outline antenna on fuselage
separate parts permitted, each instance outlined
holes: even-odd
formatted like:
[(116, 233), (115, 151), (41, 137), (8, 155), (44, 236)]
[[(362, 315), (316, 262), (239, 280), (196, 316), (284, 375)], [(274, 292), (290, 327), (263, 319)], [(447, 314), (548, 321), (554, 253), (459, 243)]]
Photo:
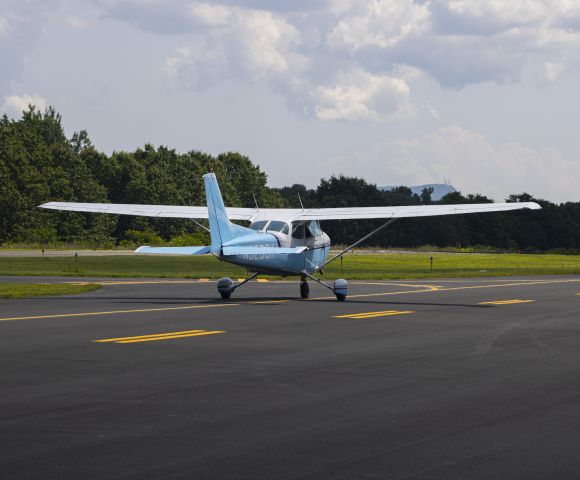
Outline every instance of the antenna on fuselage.
[(299, 199), (300, 205), (301, 203), (302, 210), (304, 210), (304, 207), (302, 202), (301, 197), (299, 192), (297, 192), (297, 194)]
[(255, 203), (256, 209), (259, 210), (258, 201), (257, 203), (256, 197), (254, 193), (252, 193), (253, 198)]

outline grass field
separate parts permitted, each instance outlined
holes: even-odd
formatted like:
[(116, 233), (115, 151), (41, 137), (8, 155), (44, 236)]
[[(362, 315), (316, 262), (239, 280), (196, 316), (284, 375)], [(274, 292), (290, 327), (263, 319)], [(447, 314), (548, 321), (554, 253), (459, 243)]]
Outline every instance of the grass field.
[[(358, 255), (346, 254), (342, 264), (339, 259), (325, 269), (325, 278), (371, 279), (436, 278), (521, 275), (580, 274), (580, 255), (469, 254), (433, 254), (433, 271), (430, 267), (430, 254), (412, 254)], [(237, 278), (247, 275), (245, 269), (222, 262), (209, 255), (204, 257), (174, 256), (116, 256), (80, 257), (75, 261), (75, 257), (46, 257), (42, 258), (20, 257), (0, 258), (0, 275), (47, 275), (113, 277), (151, 277), (218, 278), (226, 276)]]
[(0, 298), (6, 299), (23, 298), (45, 296), (66, 295), (83, 293), (93, 291), (102, 287), (97, 284), (74, 285), (72, 284), (24, 284), (0, 283)]

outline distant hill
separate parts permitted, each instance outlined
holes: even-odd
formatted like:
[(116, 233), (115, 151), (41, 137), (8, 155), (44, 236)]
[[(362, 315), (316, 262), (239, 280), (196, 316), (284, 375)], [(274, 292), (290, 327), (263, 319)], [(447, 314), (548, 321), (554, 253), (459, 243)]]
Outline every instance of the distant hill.
[[(437, 201), (447, 194), (458, 191), (452, 186), (447, 184), (424, 184), (426, 185), (411, 186), (409, 187), (414, 194), (420, 195), (424, 188), (433, 187), (433, 192), (431, 197), (433, 201)], [(378, 188), (381, 190), (391, 190), (398, 187), (394, 186), (384, 186)]]

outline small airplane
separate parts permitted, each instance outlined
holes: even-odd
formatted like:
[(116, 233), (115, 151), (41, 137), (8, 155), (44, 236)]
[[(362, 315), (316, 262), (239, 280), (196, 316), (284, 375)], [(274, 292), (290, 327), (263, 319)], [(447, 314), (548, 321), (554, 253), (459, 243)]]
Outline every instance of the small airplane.
[[(382, 230), (399, 218), (433, 216), (529, 209), (533, 210), (542, 208), (533, 202), (372, 207), (291, 209), (225, 208), (215, 173), (206, 173), (204, 177), (207, 207), (188, 206), (53, 202), (42, 204), (40, 208), (70, 211), (133, 215), (140, 216), (191, 219), (194, 223), (210, 232), (211, 246), (171, 247), (158, 247), (142, 246), (135, 252), (146, 254), (197, 255), (212, 254), (221, 260), (247, 268), (253, 274), (238, 284), (228, 277), (218, 280), (217, 289), (222, 298), (228, 299), (235, 290), (260, 274), (300, 277), (300, 293), (302, 298), (309, 298), (308, 278), (331, 290), (339, 301), (345, 301), (348, 293), (347, 280), (339, 279), (330, 285), (313, 276), (318, 272), (324, 273), (324, 267)], [(345, 220), (349, 219), (386, 219), (385, 223), (329, 259), (330, 238), (320, 227), (319, 220)], [(245, 220), (250, 222), (249, 228), (234, 223), (230, 220)], [(196, 220), (209, 219), (209, 229)]]

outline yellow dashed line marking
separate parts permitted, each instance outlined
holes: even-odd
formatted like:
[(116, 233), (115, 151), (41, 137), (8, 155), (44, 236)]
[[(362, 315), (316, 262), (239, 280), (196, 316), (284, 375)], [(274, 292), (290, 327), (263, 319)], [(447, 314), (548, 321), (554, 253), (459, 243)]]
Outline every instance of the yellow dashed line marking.
[(227, 332), (225, 331), (192, 330), (188, 331), (181, 331), (146, 335), (127, 337), (123, 337), (106, 339), (94, 340), (97, 343), (118, 343), (120, 344), (135, 343), (157, 341), (182, 338), (219, 334)]
[(268, 279), (259, 278), (258, 280), (257, 278), (257, 282), (261, 283), (265, 283), (269, 281)]
[(231, 303), (223, 304), (195, 305), (176, 307), (153, 308), (147, 309), (117, 310), (113, 311), (87, 312), (81, 313), (59, 314), (35, 316), (0, 318), (0, 322), (9, 321), (55, 318), (92, 316), (107, 315), (133, 313), (141, 313), (167, 311), (185, 310), (209, 308), (239, 306), (240, 304)]
[[(525, 282), (495, 284), (475, 285), (456, 287), (450, 287), (432, 288), (420, 290), (411, 290), (391, 292), (385, 292), (366, 294), (362, 294), (348, 295), (347, 298), (355, 298), (381, 296), (395, 295), (420, 293), (439, 292), (454, 291), (475, 289), (500, 288), (514, 286), (542, 285), (547, 284), (579, 283), (580, 280), (573, 279), (571, 280), (551, 280), (543, 281), (537, 280)], [(308, 300), (325, 300), (334, 299), (334, 296), (328, 296), (326, 297), (321, 297), (311, 298)]]
[(60, 282), (61, 283), (68, 283), (78, 285), (84, 285), (97, 283), (104, 286), (131, 285), (146, 285), (169, 284), (190, 284), (200, 282), (208, 282), (211, 280), (206, 278), (207, 279), (202, 279), (194, 280), (196, 279), (178, 280), (144, 280), (122, 281), (112, 281), (100, 280), (89, 282), (84, 281), (70, 282), (72, 281)]
[(351, 283), (354, 285), (367, 285), (390, 286), (406, 287), (421, 288), (426, 288), (430, 289), (434, 291), (444, 287), (439, 285), (425, 284), (416, 284), (398, 283), (400, 282), (395, 283), (383, 282), (362, 282), (352, 281)]
[(363, 312), (365, 313), (347, 314), (334, 316), (334, 318), (344, 318), (359, 319), (374, 318), (378, 317), (399, 315), (410, 314), (415, 313), (415, 311), (411, 311), (385, 310), (387, 311)]
[(479, 302), (480, 305), (508, 305), (512, 304), (531, 303), (536, 301), (534, 300), (529, 300), (513, 299), (511, 300), (501, 300), (493, 301)]
[[(431, 285), (425, 285), (427, 289), (389, 292), (381, 292), (377, 293), (349, 295), (348, 298), (358, 298), (382, 296), (412, 294), (421, 293), (455, 291), (473, 289), (480, 289), (516, 286), (575, 283), (579, 283), (580, 280), (572, 279), (570, 280), (535, 280), (523, 282), (463, 286), (459, 287), (439, 287)], [(176, 307), (108, 311), (100, 312), (92, 312), (61, 314), (0, 318), (0, 322), (7, 321), (41, 319), (106, 315), (130, 313), (140, 313), (208, 308), (238, 306), (249, 303), (242, 300), (242, 303), (227, 303), (203, 305), (195, 305)], [(325, 300), (334, 299), (334, 296), (311, 298), (308, 300)], [(201, 279), (198, 281), (210, 281), (207, 279)], [(258, 282), (262, 282), (266, 279), (258, 279)]]
[(250, 302), (253, 304), (270, 304), (285, 303), (291, 301), (286, 299), (285, 299), (283, 300), (274, 300), (258, 301)]

